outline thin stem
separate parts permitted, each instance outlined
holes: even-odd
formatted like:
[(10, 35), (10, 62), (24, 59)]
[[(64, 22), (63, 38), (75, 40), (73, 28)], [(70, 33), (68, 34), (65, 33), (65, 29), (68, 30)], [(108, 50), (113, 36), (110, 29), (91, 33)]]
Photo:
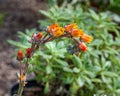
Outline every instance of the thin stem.
[(79, 43), (79, 41), (77, 40), (78, 39), (72, 38), (78, 45)]
[(48, 32), (42, 39), (44, 40), (48, 35)]
[[(24, 81), (21, 81), (21, 80), (19, 76), (19, 82), (20, 80), (18, 92), (17, 94), (18, 96), (22, 96), (22, 94), (24, 86)], [(20, 77), (22, 73), (22, 65), (20, 60)]]
[(51, 36), (49, 37), (45, 40), (44, 39), (43, 44), (47, 42), (51, 39)]
[(20, 96), (22, 96), (23, 89), (24, 87), (24, 83), (26, 82), (22, 81), (19, 83), (19, 87), (17, 95)]
[(72, 36), (68, 33), (65, 34), (59, 37), (68, 37)]
[(26, 74), (29, 66), (28, 60), (29, 62), (29, 58), (28, 57), (25, 65), (25, 67), (24, 71), (25, 69), (24, 73)]

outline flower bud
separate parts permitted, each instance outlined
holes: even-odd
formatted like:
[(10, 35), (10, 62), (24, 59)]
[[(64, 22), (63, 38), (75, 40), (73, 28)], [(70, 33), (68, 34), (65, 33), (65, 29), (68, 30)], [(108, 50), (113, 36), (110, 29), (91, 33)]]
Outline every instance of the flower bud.
[(40, 40), (42, 37), (42, 33), (40, 32), (33, 38), (36, 40)]
[(79, 37), (83, 35), (85, 33), (81, 30), (77, 29), (72, 29), (71, 34), (73, 37)]
[(84, 42), (80, 42), (78, 46), (80, 50), (85, 52), (86, 50), (87, 52), (87, 47)]
[(53, 30), (58, 27), (59, 27), (59, 25), (55, 23), (53, 24), (52, 24), (49, 26), (48, 26), (46, 30), (47, 30), (47, 32), (51, 33), (52, 31)]
[(78, 29), (78, 25), (77, 27), (76, 23), (71, 23), (73, 24), (65, 25), (65, 27), (64, 27), (66, 32), (68, 32), (72, 30), (73, 29)]
[(26, 57), (29, 58), (32, 56), (32, 48), (27, 48), (26, 51)]
[(64, 28), (60, 27), (58, 27), (54, 29), (52, 33), (54, 37), (58, 37), (64, 34)]
[(89, 42), (91, 42), (93, 38), (90, 36), (86, 34), (82, 35), (80, 39), (85, 42), (91, 43)]
[(23, 61), (24, 56), (23, 58), (23, 54), (22, 50), (19, 50), (17, 54), (17, 60), (21, 61), (22, 59)]

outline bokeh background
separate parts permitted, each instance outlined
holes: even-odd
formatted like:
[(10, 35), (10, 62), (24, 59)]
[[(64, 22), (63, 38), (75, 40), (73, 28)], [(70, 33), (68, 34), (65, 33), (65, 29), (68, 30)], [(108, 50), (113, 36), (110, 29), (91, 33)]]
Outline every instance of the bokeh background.
[(15, 50), (15, 48), (9, 44), (8, 43), (7, 41), (8, 39), (17, 40), (17, 31), (23, 31), (27, 28), (29, 29), (34, 28), (38, 28), (39, 23), (38, 25), (37, 21), (38, 19), (42, 19), (43, 17), (39, 14), (38, 10), (41, 9), (45, 9), (46, 2), (42, 0), (0, 0), (0, 12), (2, 20), (2, 22), (0, 22), (1, 25), (0, 30), (0, 96), (9, 96), (8, 94), (10, 90), (10, 87), (15, 83), (17, 79), (16, 80), (16, 75), (15, 75), (18, 70), (18, 68), (17, 64), (16, 59), (13, 54), (14, 54)]

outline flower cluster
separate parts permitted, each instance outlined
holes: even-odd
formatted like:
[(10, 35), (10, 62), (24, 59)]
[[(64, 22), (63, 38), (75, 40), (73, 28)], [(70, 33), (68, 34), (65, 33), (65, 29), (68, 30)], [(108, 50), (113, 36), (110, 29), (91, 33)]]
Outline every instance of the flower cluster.
[[(59, 26), (59, 25), (55, 23), (53, 24), (52, 24), (46, 28), (46, 31), (47, 33), (43, 35), (43, 33), (41, 32), (32, 34), (32, 35), (29, 41), (31, 43), (31, 47), (26, 49), (25, 55), (22, 50), (19, 50), (17, 54), (17, 59), (20, 63), (20, 73), (19, 78), (20, 84), (25, 84), (26, 75), (27, 69), (28, 71), (29, 61), (31, 57), (32, 57), (34, 53), (41, 45), (53, 40), (57, 38), (63, 38), (61, 37), (71, 38), (75, 43), (71, 46), (69, 46), (68, 51), (69, 52), (73, 54), (76, 53), (84, 52), (87, 51), (87, 47), (85, 43), (90, 43), (92, 41), (92, 37), (86, 34), (85, 34), (83, 30), (78, 28), (78, 26), (74, 23), (67, 25), (66, 25), (63, 27)], [(24, 61), (24, 58), (26, 62), (25, 67), (26, 68), (21, 67), (22, 61)]]
[[(56, 24), (50, 24), (52, 25), (48, 26), (46, 30), (51, 36), (56, 37), (63, 37), (63, 36), (65, 37), (69, 37), (73, 39), (74, 40), (78, 47), (77, 46), (75, 51), (75, 52), (73, 52), (74, 54), (76, 51), (77, 50), (79, 49), (79, 51), (83, 51), (83, 52), (87, 51), (87, 47), (85, 43), (90, 43), (92, 41), (92, 37), (86, 34), (85, 34), (83, 30), (78, 28), (79, 27), (75, 24), (77, 23), (71, 23), (73, 24), (66, 25), (63, 27), (62, 27), (55, 23)], [(75, 38), (79, 38), (79, 40), (77, 39)], [(74, 49), (69, 49), (72, 50)]]
[(84, 33), (82, 29), (79, 29), (77, 25), (75, 24), (77, 23), (71, 23), (73, 24), (66, 25), (63, 27), (59, 26), (57, 23), (53, 23), (55, 24), (52, 24), (46, 28), (47, 34), (46, 34), (43, 36), (42, 32), (32, 34), (32, 35), (29, 41), (32, 45), (31, 44), (31, 48), (27, 48), (26, 51), (25, 56), (21, 50), (19, 50), (17, 56), (17, 60), (21, 62), (24, 58), (27, 58), (26, 67), (24, 71), (24, 72), (19, 73), (22, 75), (19, 77), (23, 77), (23, 73), (24, 75), (26, 71), (29, 63), (28, 63), (30, 58), (31, 58), (35, 50), (36, 51), (39, 47), (40, 45), (53, 40), (56, 38), (65, 37), (71, 38), (75, 43), (71, 48), (69, 45), (68, 52), (73, 53), (71, 54), (77, 53), (82, 51), (83, 52), (87, 51), (87, 47), (85, 43), (90, 43), (92, 41), (92, 37)]

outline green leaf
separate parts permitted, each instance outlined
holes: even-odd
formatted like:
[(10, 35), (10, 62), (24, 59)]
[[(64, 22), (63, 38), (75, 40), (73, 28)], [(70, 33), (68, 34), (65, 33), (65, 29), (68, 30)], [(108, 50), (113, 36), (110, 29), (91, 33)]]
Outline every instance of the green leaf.
[(92, 85), (91, 79), (86, 76), (83, 76), (83, 77), (85, 81), (86, 82), (90, 85)]
[(61, 65), (65, 67), (66, 66), (67, 68), (68, 64), (68, 63), (63, 60), (57, 59), (55, 59), (56, 62)]
[(55, 54), (53, 54), (59, 57), (64, 58), (65, 58), (65, 53), (67, 52), (66, 48), (61, 48), (63, 49), (57, 49), (55, 50)]
[(56, 43), (54, 42), (49, 42), (45, 44), (46, 47), (53, 52), (55, 52), (56, 48)]
[(76, 67), (74, 67), (73, 70), (73, 72), (78, 73), (80, 72), (80, 69)]
[(99, 83), (103, 83), (102, 82), (100, 79), (94, 78), (90, 80), (93, 82)]
[(51, 16), (51, 14), (43, 10), (40, 10), (39, 12), (50, 19), (54, 20), (53, 16)]
[(84, 79), (82, 77), (78, 77), (77, 82), (80, 87), (82, 87), (85, 83)]
[(118, 75), (116, 73), (112, 72), (105, 72), (107, 71), (101, 73), (104, 75), (110, 77), (117, 77)]
[(74, 78), (71, 76), (67, 76), (69, 77), (65, 78), (63, 82), (66, 84), (71, 84), (73, 82)]
[(103, 65), (103, 67), (104, 69), (112, 67), (111, 66), (111, 61), (106, 61)]
[(44, 93), (46, 94), (50, 91), (49, 82), (47, 82), (44, 89)]
[(97, 75), (94, 74), (96, 73), (88, 70), (85, 70), (84, 73), (89, 77), (93, 78)]
[(51, 74), (52, 73), (52, 69), (51, 66), (48, 65), (46, 68), (46, 72), (47, 74)]
[(107, 47), (107, 49), (105, 49), (111, 51), (111, 53), (118, 54), (119, 54), (116, 50), (110, 47)]
[(74, 94), (76, 94), (79, 88), (80, 88), (76, 82), (73, 82), (71, 85), (70, 89), (71, 95), (72, 96), (77, 96)]
[(99, 15), (96, 14), (93, 10), (89, 10), (91, 16), (94, 20), (99, 21), (100, 19)]
[(73, 56), (72, 60), (74, 64), (80, 68), (82, 68), (82, 62), (80, 58), (78, 56), (74, 55)]
[(72, 73), (74, 71), (68, 67), (64, 67), (63, 69), (65, 72), (69, 72)]
[(26, 34), (20, 31), (19, 30), (18, 35), (20, 38), (25, 38), (26, 40), (26, 41), (30, 39), (30, 38), (31, 37)]
[(20, 42), (15, 41), (11, 40), (7, 40), (8, 42), (9, 43), (15, 46), (26, 49), (26, 48), (30, 47), (30, 44), (28, 43), (25, 45)]
[(117, 89), (115, 92), (118, 94), (120, 94), (120, 89)]
[(95, 46), (99, 46), (103, 44), (103, 40), (99, 39), (95, 39), (90, 45)]
[(41, 58), (47, 59), (51, 59), (53, 57), (50, 55), (44, 53), (46, 52), (38, 51), (34, 54), (35, 57), (37, 55), (38, 57), (39, 55), (43, 57)]

